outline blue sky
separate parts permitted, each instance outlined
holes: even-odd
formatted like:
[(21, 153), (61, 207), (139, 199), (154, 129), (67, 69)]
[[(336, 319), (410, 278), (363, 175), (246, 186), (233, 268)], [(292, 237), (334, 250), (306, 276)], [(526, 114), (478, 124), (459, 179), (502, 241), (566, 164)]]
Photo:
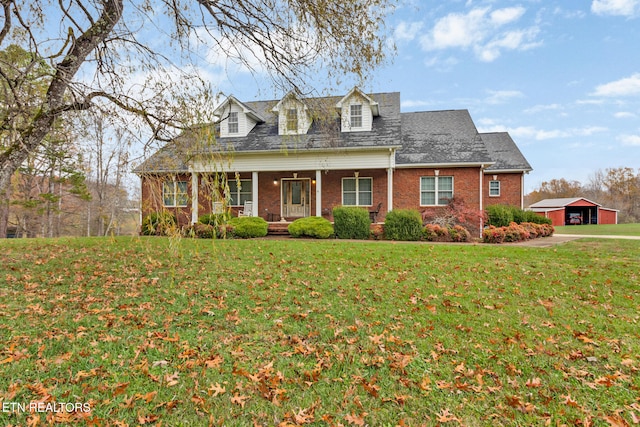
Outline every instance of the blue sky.
[[(398, 51), (390, 63), (374, 72), (362, 89), (372, 92), (401, 91), (402, 111), (468, 109), (480, 132), (508, 131), (535, 170), (525, 178), (526, 192), (532, 191), (544, 181), (557, 178), (586, 182), (595, 170), (624, 166), (640, 169), (640, 0), (545, 1), (541, 0), (505, 1), (501, 0), (435, 1), (407, 1), (401, 3), (386, 24)], [(265, 81), (255, 76), (223, 70), (218, 59), (212, 58), (205, 71), (226, 92), (246, 101), (280, 96), (264, 89)]]

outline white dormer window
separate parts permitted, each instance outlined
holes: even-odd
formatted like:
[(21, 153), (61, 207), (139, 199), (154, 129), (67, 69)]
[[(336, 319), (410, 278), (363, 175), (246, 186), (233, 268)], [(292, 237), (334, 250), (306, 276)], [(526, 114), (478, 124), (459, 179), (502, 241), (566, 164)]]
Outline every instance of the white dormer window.
[(362, 105), (360, 104), (354, 104), (350, 105), (350, 122), (351, 128), (361, 128), (362, 126)]
[(278, 115), (278, 135), (303, 135), (307, 133), (312, 123), (307, 104), (302, 100), (298, 99), (295, 93), (290, 92), (273, 107), (272, 111)]
[(239, 132), (238, 119), (238, 113), (236, 112), (231, 112), (229, 113), (228, 122), (228, 133), (231, 134), (236, 134)]
[(354, 88), (335, 105), (338, 110), (341, 117), (341, 132), (364, 132), (372, 130), (374, 117), (379, 116), (379, 106), (377, 102), (357, 88)]
[(298, 131), (298, 110), (295, 108), (291, 108), (287, 110), (287, 114), (286, 118), (287, 122), (287, 131), (296, 132)]

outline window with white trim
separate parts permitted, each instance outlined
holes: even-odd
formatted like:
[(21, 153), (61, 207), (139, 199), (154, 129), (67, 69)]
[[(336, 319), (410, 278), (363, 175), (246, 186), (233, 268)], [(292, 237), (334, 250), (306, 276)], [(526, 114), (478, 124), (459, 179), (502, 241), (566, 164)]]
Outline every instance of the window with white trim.
[(373, 193), (372, 178), (356, 177), (351, 178), (342, 178), (342, 204), (345, 206), (371, 206), (372, 204)]
[(235, 134), (239, 132), (238, 116), (238, 112), (230, 112), (227, 120), (228, 124), (228, 133), (231, 134)]
[(489, 196), (492, 197), (499, 197), (500, 195), (500, 181), (494, 180), (493, 180), (489, 182)]
[(360, 104), (354, 104), (350, 105), (350, 127), (353, 128), (361, 128), (362, 126), (362, 105)]
[(167, 181), (163, 183), (163, 203), (165, 207), (186, 207), (188, 202), (187, 185), (187, 181)]
[(252, 201), (252, 179), (245, 179), (237, 180), (233, 179), (228, 181), (229, 193), (230, 198), (229, 203), (232, 206), (243, 206), (246, 201)]
[(286, 120), (287, 131), (294, 131), (294, 132), (298, 131), (298, 125), (299, 127), (298, 118), (298, 110), (295, 108), (291, 108), (287, 110), (287, 122)]
[(421, 178), (420, 189), (420, 206), (448, 205), (449, 200), (453, 198), (453, 176), (426, 176)]

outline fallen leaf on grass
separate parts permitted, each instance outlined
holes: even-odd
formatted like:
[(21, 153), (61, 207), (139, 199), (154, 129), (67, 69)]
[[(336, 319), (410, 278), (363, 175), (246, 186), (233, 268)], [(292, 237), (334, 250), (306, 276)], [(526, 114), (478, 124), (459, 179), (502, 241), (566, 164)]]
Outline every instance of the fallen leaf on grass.
[(235, 394), (231, 399), (231, 403), (234, 404), (241, 406), (243, 409), (246, 403), (246, 402), (249, 398), (248, 396), (238, 395), (240, 394)]

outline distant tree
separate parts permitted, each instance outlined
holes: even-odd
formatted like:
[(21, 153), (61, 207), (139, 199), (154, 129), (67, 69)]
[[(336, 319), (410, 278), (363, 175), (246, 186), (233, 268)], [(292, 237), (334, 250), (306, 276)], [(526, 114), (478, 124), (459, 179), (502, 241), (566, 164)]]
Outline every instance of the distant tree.
[(602, 184), (604, 187), (607, 199), (608, 207), (612, 207), (620, 210), (620, 222), (636, 222), (640, 221), (640, 168), (637, 173), (631, 168), (625, 167), (609, 168), (603, 173)]
[(569, 181), (563, 178), (558, 179), (553, 179), (549, 181), (542, 182), (542, 184), (528, 195), (528, 203), (531, 204), (545, 199), (554, 198), (562, 198), (579, 197), (583, 191), (583, 187), (581, 183), (575, 180)]
[[(0, 18), (0, 50), (16, 44), (31, 53), (24, 64), (0, 57), (0, 88), (4, 102), (0, 108), (0, 193), (5, 191), (12, 175), (43, 142), (54, 126), (55, 121), (75, 111), (83, 111), (99, 105), (141, 116), (151, 130), (153, 139), (166, 139), (174, 135), (170, 131), (185, 128), (184, 105), (193, 105), (212, 90), (189, 65), (193, 46), (202, 43), (253, 70), (260, 65), (277, 85), (302, 92), (310, 90), (304, 83), (324, 69), (328, 84), (339, 83), (347, 74), (361, 78), (383, 61), (388, 48), (383, 34), (384, 18), (396, 0), (284, 0), (262, 1), (231, 0), (38, 0), (0, 0), (4, 14)], [(143, 79), (136, 89), (132, 90), (130, 81), (153, 70), (182, 72), (178, 85), (169, 79)], [(154, 46), (178, 47), (183, 65), (175, 68), (168, 52), (155, 50)], [(25, 85), (42, 84), (46, 87), (43, 96), (26, 98)], [(155, 34), (166, 39), (149, 42), (140, 38), (141, 28), (156, 28)], [(44, 57), (50, 69), (40, 76), (34, 73), (42, 62)]]

